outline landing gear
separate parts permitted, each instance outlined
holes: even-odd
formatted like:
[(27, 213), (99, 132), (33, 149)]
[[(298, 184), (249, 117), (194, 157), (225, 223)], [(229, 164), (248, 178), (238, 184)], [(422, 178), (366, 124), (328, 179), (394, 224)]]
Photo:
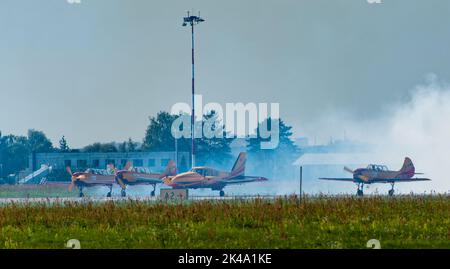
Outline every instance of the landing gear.
[(388, 195), (392, 197), (394, 194), (394, 184), (396, 183), (391, 183), (391, 188), (388, 193)]
[(225, 195), (224, 191), (222, 189), (219, 194), (221, 196), (219, 197), (224, 197)]
[(153, 184), (153, 190), (151, 192), (151, 197), (154, 197), (155, 196), (156, 184)]
[(112, 197), (112, 190), (113, 186), (111, 186), (113, 185), (109, 186), (110, 189), (106, 196), (107, 197), (109, 198)]
[(126, 197), (126, 193), (125, 189), (122, 189), (121, 192), (121, 197)]
[(80, 198), (84, 197), (83, 189), (80, 185), (79, 190), (79, 196)]
[(358, 197), (362, 197), (364, 194), (363, 195), (364, 184), (362, 183), (358, 183), (357, 195)]

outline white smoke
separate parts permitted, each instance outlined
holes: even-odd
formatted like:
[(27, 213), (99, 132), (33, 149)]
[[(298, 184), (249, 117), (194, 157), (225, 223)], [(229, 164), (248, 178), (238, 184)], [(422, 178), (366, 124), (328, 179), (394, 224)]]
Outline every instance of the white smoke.
[(388, 160), (392, 160), (396, 158), (400, 159), (405, 156), (409, 156), (414, 162), (416, 167), (416, 171), (426, 173), (425, 176), (431, 178), (433, 182), (420, 184), (414, 189), (425, 190), (434, 190), (440, 192), (447, 192), (450, 188), (450, 179), (447, 168), (450, 164), (450, 88), (448, 84), (439, 81), (435, 75), (428, 75), (428, 84), (417, 86), (412, 92), (412, 98), (408, 103), (399, 106), (387, 123), (387, 127), (386, 132), (378, 133), (379, 152), (385, 155)]
[(347, 138), (372, 145), (373, 149), (373, 162), (389, 165), (392, 170), (398, 170), (402, 165), (404, 157), (408, 156), (413, 160), (417, 172), (422, 172), (426, 175), (416, 175), (419, 177), (432, 178), (432, 182), (412, 183), (401, 183), (396, 185), (396, 190), (406, 193), (411, 191), (420, 193), (433, 191), (441, 193), (450, 191), (450, 176), (447, 168), (450, 164), (450, 86), (446, 83), (438, 80), (436, 75), (432, 74), (427, 76), (427, 80), (424, 85), (420, 85), (411, 90), (409, 100), (405, 103), (401, 103), (391, 106), (387, 111), (380, 108), (380, 117), (367, 121), (356, 120), (350, 116), (339, 112), (327, 115), (314, 124), (310, 125), (308, 129), (318, 133), (320, 129), (330, 136), (340, 135), (336, 132), (346, 132)]

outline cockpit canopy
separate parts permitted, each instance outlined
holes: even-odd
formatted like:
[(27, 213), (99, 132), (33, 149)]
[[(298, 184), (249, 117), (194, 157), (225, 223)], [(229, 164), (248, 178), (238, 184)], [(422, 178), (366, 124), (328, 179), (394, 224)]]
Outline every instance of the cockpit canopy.
[(192, 171), (190, 172), (194, 172), (201, 175), (205, 177), (208, 176), (219, 176), (219, 171), (216, 170), (211, 168), (205, 167), (196, 167), (190, 170)]
[(370, 165), (369, 164), (367, 168), (368, 170), (379, 171), (389, 171), (388, 167), (384, 165), (379, 165), (371, 164)]
[(149, 169), (150, 168), (145, 167), (133, 167), (132, 170), (133, 172), (140, 173), (149, 174), (153, 172)]
[(90, 168), (85, 171), (88, 173), (90, 173), (96, 175), (113, 175), (114, 173), (114, 171), (107, 169), (109, 170), (101, 169), (96, 169)]

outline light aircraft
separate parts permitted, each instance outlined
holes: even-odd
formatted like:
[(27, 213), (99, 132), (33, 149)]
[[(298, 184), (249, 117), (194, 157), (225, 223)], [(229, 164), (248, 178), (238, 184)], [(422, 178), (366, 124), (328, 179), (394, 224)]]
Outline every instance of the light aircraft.
[(225, 172), (207, 167), (193, 167), (190, 171), (173, 176), (164, 178), (164, 183), (169, 186), (176, 189), (190, 189), (209, 188), (212, 190), (216, 190), (220, 191), (220, 197), (224, 196), (223, 188), (228, 185), (235, 184), (239, 184), (251, 182), (265, 181), (269, 180), (267, 178), (254, 176), (245, 176), (246, 153), (242, 152), (239, 155), (231, 171), (232, 172)]
[(176, 175), (177, 173), (176, 165), (174, 161), (170, 160), (167, 166), (165, 171), (162, 173), (155, 173), (151, 172), (148, 168), (142, 167), (132, 167), (130, 161), (123, 170), (118, 171), (116, 174), (115, 180), (122, 188), (121, 192), (121, 196), (124, 197), (126, 196), (126, 185), (153, 185), (153, 191), (151, 192), (151, 196), (155, 196), (156, 184), (163, 183), (163, 178)]
[(108, 169), (93, 169), (89, 168), (84, 172), (75, 172), (74, 174), (69, 166), (66, 167), (67, 172), (71, 175), (71, 183), (69, 186), (69, 191), (72, 191), (75, 186), (79, 189), (79, 197), (84, 197), (83, 188), (85, 187), (102, 186), (106, 186), (110, 188), (109, 192), (107, 193), (107, 197), (111, 197), (112, 192), (112, 188), (115, 182), (115, 171), (113, 165), (108, 165)]
[(414, 175), (421, 174), (423, 173), (415, 173), (415, 168), (410, 158), (406, 157), (403, 164), (402, 168), (398, 171), (394, 171), (390, 170), (384, 165), (377, 165), (371, 164), (366, 167), (368, 168), (361, 168), (354, 170), (344, 166), (344, 170), (348, 172), (353, 174), (353, 178), (318, 178), (324, 180), (328, 180), (345, 181), (352, 182), (356, 183), (358, 187), (357, 192), (357, 196), (363, 196), (363, 189), (365, 184), (383, 183), (387, 183), (391, 184), (391, 188), (388, 193), (390, 197), (394, 195), (394, 187), (395, 183), (400, 182), (407, 182), (428, 181), (431, 179), (425, 178), (414, 178)]

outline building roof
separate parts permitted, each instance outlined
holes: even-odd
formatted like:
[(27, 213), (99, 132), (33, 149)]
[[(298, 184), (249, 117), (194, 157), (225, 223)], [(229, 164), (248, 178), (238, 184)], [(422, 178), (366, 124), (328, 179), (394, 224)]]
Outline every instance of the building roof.
[(302, 165), (359, 165), (363, 164), (366, 165), (377, 161), (372, 154), (364, 153), (306, 153), (297, 159), (293, 164), (297, 166)]

